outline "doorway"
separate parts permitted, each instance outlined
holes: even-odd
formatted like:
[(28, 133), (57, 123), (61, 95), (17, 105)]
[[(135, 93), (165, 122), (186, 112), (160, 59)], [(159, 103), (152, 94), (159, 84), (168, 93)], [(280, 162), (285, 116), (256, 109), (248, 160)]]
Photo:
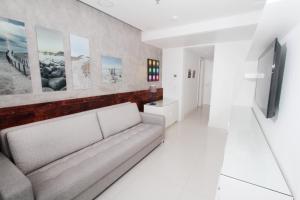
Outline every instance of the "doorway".
[(207, 107), (211, 106), (210, 105), (211, 98), (212, 80), (213, 75), (214, 57), (214, 46), (200, 46), (196, 47), (191, 47), (187, 49), (189, 49), (199, 56), (200, 59), (199, 64), (198, 83), (197, 82), (198, 87), (197, 94), (197, 104), (198, 108)]

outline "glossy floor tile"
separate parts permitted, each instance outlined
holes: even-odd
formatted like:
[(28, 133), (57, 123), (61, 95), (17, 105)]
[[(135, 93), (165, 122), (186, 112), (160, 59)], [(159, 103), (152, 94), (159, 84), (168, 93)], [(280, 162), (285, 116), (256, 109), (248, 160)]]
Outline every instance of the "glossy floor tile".
[(192, 113), (183, 121), (175, 124), (167, 129), (166, 138), (165, 143), (161, 145), (137, 165), (116, 182), (101, 195), (96, 200), (212, 200), (214, 199), (218, 178), (222, 165), (224, 153), (224, 148), (227, 135), (225, 131), (220, 129), (208, 128), (208, 107), (203, 107)]

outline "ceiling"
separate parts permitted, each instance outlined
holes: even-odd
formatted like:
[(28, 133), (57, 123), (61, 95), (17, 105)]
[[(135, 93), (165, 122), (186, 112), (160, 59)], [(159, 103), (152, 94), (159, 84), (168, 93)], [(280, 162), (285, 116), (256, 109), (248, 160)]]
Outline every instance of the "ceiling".
[(135, 27), (143, 31), (147, 31), (195, 23), (208, 20), (236, 15), (262, 9), (265, 3), (265, 0), (160, 0), (160, 2), (157, 6), (156, 0), (79, 0), (85, 3)]
[(211, 60), (215, 59), (214, 58), (214, 46), (212, 45), (208, 45), (210, 46), (203, 46), (193, 47), (185, 48), (190, 51), (191, 51), (195, 54), (204, 59)]
[(210, 44), (221, 43), (231, 41), (250, 40), (253, 36), (254, 33), (256, 29), (256, 25), (251, 25), (247, 26), (237, 27), (208, 32), (198, 32), (200, 33), (190, 35), (188, 34), (176, 37), (170, 37), (144, 41), (145, 42), (154, 46), (161, 48), (168, 48), (185, 47), (190, 46)]
[(283, 44), (285, 43), (284, 39), (289, 31), (295, 26), (300, 23), (300, 14), (299, 10), (300, 6), (300, 0), (287, 0), (283, 1), (269, 0), (266, 5), (264, 9), (263, 15), (261, 16), (260, 23), (258, 24), (248, 56), (248, 60), (257, 60), (259, 57), (265, 50), (274, 40), (276, 37)]

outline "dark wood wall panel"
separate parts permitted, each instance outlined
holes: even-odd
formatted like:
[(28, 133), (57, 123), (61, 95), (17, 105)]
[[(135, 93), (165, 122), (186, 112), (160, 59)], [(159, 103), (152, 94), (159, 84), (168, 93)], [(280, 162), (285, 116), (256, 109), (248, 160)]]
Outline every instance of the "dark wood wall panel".
[[(57, 101), (52, 102), (42, 103), (27, 105), (12, 107), (0, 108), (0, 129), (16, 126), (39, 121), (53, 118), (67, 115), (89, 110), (95, 109), (120, 103), (128, 102), (133, 102), (137, 103), (140, 111), (143, 111), (143, 105), (149, 102), (150, 94), (148, 90), (141, 90), (143, 91), (138, 91), (106, 95), (90, 97)], [(156, 100), (159, 100), (163, 98), (163, 90), (161, 87), (156, 94)]]

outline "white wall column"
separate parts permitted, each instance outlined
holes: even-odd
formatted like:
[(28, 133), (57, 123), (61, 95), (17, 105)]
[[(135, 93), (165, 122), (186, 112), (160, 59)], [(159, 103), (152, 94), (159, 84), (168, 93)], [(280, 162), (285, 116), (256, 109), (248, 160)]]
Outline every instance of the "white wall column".
[(229, 125), (229, 121), (231, 112), (232, 105), (240, 105), (252, 107), (251, 106), (254, 98), (255, 82), (251, 82), (243, 78), (246, 70), (256, 70), (257, 67), (255, 62), (247, 62), (245, 61), (250, 45), (250, 41), (240, 41), (242, 42), (237, 42), (217, 44), (215, 47), (213, 74), (212, 84), (211, 99), (210, 113), (209, 126), (214, 127), (227, 129)]

